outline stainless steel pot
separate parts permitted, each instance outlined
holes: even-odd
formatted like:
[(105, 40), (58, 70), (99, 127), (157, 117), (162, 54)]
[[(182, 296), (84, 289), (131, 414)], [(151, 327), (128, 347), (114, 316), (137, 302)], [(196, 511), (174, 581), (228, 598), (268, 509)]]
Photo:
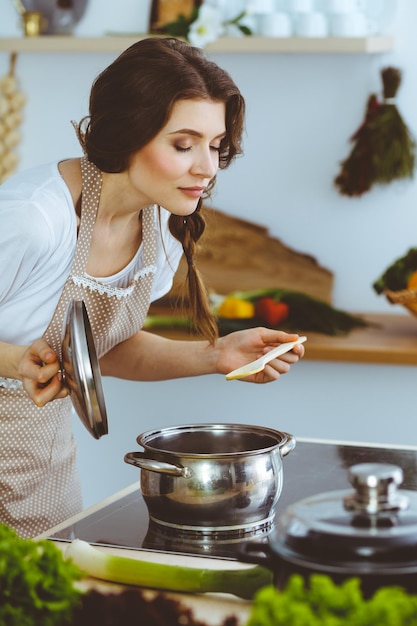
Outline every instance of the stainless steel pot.
[(137, 437), (137, 442), (144, 448), (145, 452), (130, 452), (125, 455), (125, 462), (141, 469), (141, 491), (147, 506), (151, 520), (159, 524), (177, 529), (209, 533), (225, 531), (253, 532), (254, 527), (269, 527), (274, 517), (274, 507), (282, 491), (283, 481), (282, 458), (296, 446), (294, 437), (286, 433), (260, 426), (233, 424), (205, 424), (179, 426), (145, 432)]

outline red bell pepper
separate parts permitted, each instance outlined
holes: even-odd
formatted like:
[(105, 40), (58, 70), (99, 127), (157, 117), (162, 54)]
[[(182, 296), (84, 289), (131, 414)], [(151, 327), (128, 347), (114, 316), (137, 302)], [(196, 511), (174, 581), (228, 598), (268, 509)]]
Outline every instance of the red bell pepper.
[(275, 327), (285, 320), (286, 320), (289, 314), (289, 307), (285, 302), (277, 301), (270, 297), (262, 297), (255, 303), (255, 313), (256, 317), (269, 326)]

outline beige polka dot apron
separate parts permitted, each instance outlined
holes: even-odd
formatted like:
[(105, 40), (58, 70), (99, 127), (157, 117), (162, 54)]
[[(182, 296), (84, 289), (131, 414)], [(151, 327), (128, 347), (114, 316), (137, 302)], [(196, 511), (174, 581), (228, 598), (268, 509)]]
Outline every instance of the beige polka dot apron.
[[(41, 533), (80, 511), (82, 507), (80, 483), (76, 467), (76, 449), (71, 427), (72, 417), (72, 404), (70, 398), (54, 401), (41, 408), (35, 406), (23, 389), (20, 381), (0, 379), (0, 521), (15, 528), (21, 536), (30, 537)], [(104, 285), (86, 274), (87, 259), (101, 191), (101, 173), (84, 157), (81, 161), (83, 181), (81, 221), (73, 265), (52, 319), (45, 333), (47, 341), (61, 357), (62, 328), (67, 305), (70, 299), (83, 300), (86, 305), (99, 357), (140, 330), (148, 310), (152, 283), (155, 272), (156, 246), (156, 208), (151, 206), (142, 211), (143, 268), (133, 278), (128, 287), (122, 289)]]

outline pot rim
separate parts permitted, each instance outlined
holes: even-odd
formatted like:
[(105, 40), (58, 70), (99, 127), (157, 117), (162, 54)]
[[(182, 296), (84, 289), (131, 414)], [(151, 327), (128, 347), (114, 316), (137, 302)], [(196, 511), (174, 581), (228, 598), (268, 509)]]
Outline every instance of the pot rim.
[[(194, 459), (209, 459), (259, 455), (260, 454), (270, 453), (277, 449), (279, 450), (281, 456), (284, 456), (294, 449), (296, 442), (295, 438), (291, 434), (268, 427), (249, 424), (229, 423), (215, 422), (211, 423), (205, 422), (206, 423), (189, 424), (185, 424), (150, 430), (144, 432), (137, 436), (136, 442), (144, 448), (146, 452), (179, 456)], [(166, 436), (168, 443), (170, 436), (199, 432), (215, 432), (213, 431), (225, 432), (245, 432), (249, 434), (261, 435), (266, 436), (271, 438), (271, 445), (265, 445), (251, 449), (238, 451), (207, 453), (199, 452), (184, 452), (173, 449), (152, 445), (152, 441), (157, 438)]]

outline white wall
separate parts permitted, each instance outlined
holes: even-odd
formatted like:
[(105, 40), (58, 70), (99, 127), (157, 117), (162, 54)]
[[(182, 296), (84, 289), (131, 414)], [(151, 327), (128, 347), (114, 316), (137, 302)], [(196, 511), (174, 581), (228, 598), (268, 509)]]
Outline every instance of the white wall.
[[(417, 135), (416, 3), (410, 0), (398, 0), (397, 16), (393, 28), (396, 39), (395, 52), (375, 55), (273, 54), (215, 54), (212, 58), (230, 72), (246, 97), (248, 109), (245, 156), (220, 176), (213, 204), (220, 209), (267, 226), (272, 234), (299, 251), (309, 253), (335, 274), (334, 305), (353, 311), (393, 312), (393, 308), (370, 288), (373, 281), (392, 260), (417, 244), (417, 186), (414, 180), (374, 189), (359, 200), (339, 196), (332, 183), (340, 161), (346, 157), (350, 148), (348, 138), (362, 121), (368, 94), (381, 91), (380, 69), (390, 64), (403, 70), (403, 81), (398, 94), (398, 106), (411, 130)], [(197, 421), (224, 421), (255, 422), (288, 430), (296, 435), (398, 443), (417, 443), (413, 411), (415, 400), (415, 368), (306, 362), (302, 362), (277, 384), (259, 387), (237, 383), (227, 383), (220, 377), (138, 385), (111, 379), (104, 381), (111, 433), (97, 443), (75, 422), (86, 505), (137, 479), (137, 472), (123, 463), (123, 453), (135, 448), (135, 436), (148, 428)], [(21, 148), (21, 169), (46, 161), (78, 155), (80, 151), (69, 120), (78, 120), (87, 113), (89, 89), (94, 76), (114, 58), (114, 54), (29, 54), (20, 54), (16, 71), (28, 96)], [(0, 35), (15, 34), (16, 17), (6, 6), (0, 22)], [(7, 70), (8, 56), (0, 53), (0, 75)], [(129, 0), (119, 0), (119, 7)]]

